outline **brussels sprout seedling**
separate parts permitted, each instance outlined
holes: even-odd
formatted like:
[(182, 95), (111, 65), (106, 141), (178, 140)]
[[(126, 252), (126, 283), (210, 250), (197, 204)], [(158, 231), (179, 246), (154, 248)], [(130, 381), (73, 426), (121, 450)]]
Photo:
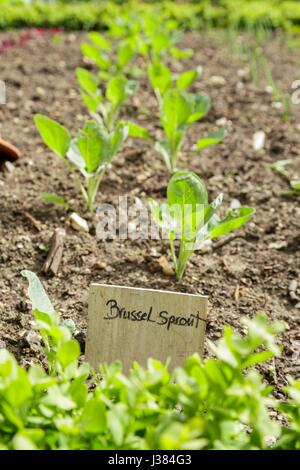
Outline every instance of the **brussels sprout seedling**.
[(123, 76), (117, 76), (109, 79), (106, 89), (105, 96), (103, 96), (99, 88), (100, 80), (97, 76), (82, 68), (77, 68), (76, 71), (77, 78), (80, 85), (81, 93), (82, 98), (88, 110), (93, 118), (98, 122), (100, 126), (104, 126), (108, 131), (112, 130), (119, 115), (122, 105), (138, 90), (138, 85), (134, 80), (129, 80)]
[[(192, 94), (176, 89), (170, 89), (163, 97), (160, 112), (160, 119), (164, 131), (165, 137), (155, 145), (156, 150), (161, 153), (170, 172), (176, 170), (177, 161), (185, 138), (187, 129), (190, 125), (206, 116), (211, 106), (210, 98), (204, 94)], [(211, 134), (204, 140), (198, 142), (199, 148), (204, 148), (208, 146), (222, 141), (226, 134), (221, 132), (216, 135)]]
[[(199, 249), (204, 242), (209, 239), (217, 238), (237, 229), (248, 222), (256, 211), (250, 207), (242, 207), (238, 209), (229, 210), (225, 218), (220, 219), (216, 213), (222, 202), (223, 196), (221, 193), (212, 203), (208, 203), (208, 196), (205, 184), (195, 173), (189, 172), (177, 172), (172, 177), (169, 182), (167, 190), (167, 204), (160, 203), (150, 198), (149, 202), (154, 219), (158, 225), (162, 228), (163, 232), (168, 238), (175, 269), (177, 280), (182, 278), (187, 262), (194, 252)], [(179, 240), (179, 248), (178, 255), (176, 255), (175, 244), (175, 240)]]
[(137, 52), (137, 46), (135, 43), (134, 38), (130, 38), (130, 37), (120, 40), (113, 45), (110, 41), (105, 38), (98, 32), (92, 32), (88, 34), (91, 43), (81, 43), (81, 50), (84, 56), (92, 60), (100, 68), (99, 76), (105, 79), (109, 79), (114, 76), (125, 75), (130, 72), (129, 65), (133, 60)]
[(93, 211), (94, 202), (102, 178), (108, 165), (116, 154), (127, 137), (128, 133), (128, 127), (122, 123), (118, 123), (113, 131), (109, 132), (103, 127), (101, 127), (94, 121), (87, 121), (82, 129), (79, 129), (77, 136), (73, 138), (67, 129), (55, 121), (38, 113), (34, 118), (35, 123), (43, 140), (50, 149), (60, 157), (70, 172), (74, 177), (87, 205), (88, 211)]
[(194, 69), (188, 70), (181, 73), (174, 77), (171, 71), (168, 66), (161, 61), (157, 60), (148, 64), (148, 75), (151, 85), (154, 90), (160, 104), (162, 98), (166, 93), (166, 92), (172, 88), (176, 88), (183, 91), (193, 84), (202, 73), (202, 67), (200, 66)]

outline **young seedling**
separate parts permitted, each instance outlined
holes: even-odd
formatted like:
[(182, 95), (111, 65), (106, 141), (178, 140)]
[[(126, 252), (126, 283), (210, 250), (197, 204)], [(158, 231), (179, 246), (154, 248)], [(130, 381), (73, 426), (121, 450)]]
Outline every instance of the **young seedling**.
[(156, 62), (150, 62), (147, 68), (149, 80), (152, 87), (153, 88), (159, 103), (161, 106), (162, 99), (168, 90), (175, 88), (182, 91), (186, 91), (188, 87), (192, 85), (201, 75), (203, 70), (201, 66), (194, 69), (188, 70), (181, 73), (178, 76), (174, 77), (169, 67), (159, 60), (154, 61)]
[[(162, 99), (160, 114), (160, 118), (164, 133), (164, 138), (155, 145), (156, 150), (162, 155), (169, 171), (173, 172), (176, 170), (178, 158), (188, 129), (190, 125), (206, 116), (211, 106), (210, 98), (204, 94), (193, 94), (177, 89), (171, 89), (165, 93)], [(220, 142), (224, 139), (225, 135), (224, 131), (217, 134), (210, 134), (204, 139), (200, 139), (197, 144), (201, 150), (209, 145)]]
[(140, 53), (148, 58), (152, 63), (167, 56), (170, 56), (176, 59), (181, 59), (193, 57), (193, 51), (190, 49), (181, 49), (177, 47), (182, 35), (177, 21), (166, 17), (161, 9), (157, 9), (153, 8), (141, 17), (141, 23), (142, 25), (140, 37)]
[[(167, 190), (167, 203), (160, 203), (149, 198), (149, 203), (151, 208), (154, 220), (161, 228), (163, 233), (163, 237), (168, 239), (173, 260), (177, 280), (181, 280), (185, 270), (187, 262), (194, 252), (199, 249), (206, 240), (217, 238), (237, 229), (248, 222), (256, 211), (250, 207), (243, 207), (228, 211), (226, 216), (222, 219), (218, 217), (216, 213), (222, 202), (223, 196), (221, 193), (212, 203), (208, 203), (208, 194), (204, 183), (195, 173), (189, 172), (177, 172), (172, 177), (169, 182)], [(178, 254), (176, 254), (175, 244), (178, 239), (179, 247)]]
[(74, 177), (75, 181), (83, 196), (89, 211), (93, 211), (94, 203), (99, 186), (108, 165), (117, 153), (127, 137), (128, 133), (128, 127), (122, 123), (118, 123), (113, 131), (109, 132), (104, 128), (99, 126), (95, 121), (87, 121), (82, 129), (79, 130), (75, 138), (73, 138), (67, 129), (57, 122), (38, 113), (34, 118), (35, 123), (45, 144), (57, 155), (61, 158), (68, 170)]
[(90, 42), (81, 44), (81, 50), (84, 56), (92, 60), (98, 67), (100, 69), (99, 74), (100, 78), (105, 79), (109, 79), (115, 76), (130, 74), (130, 65), (137, 53), (137, 50), (134, 39), (130, 37), (117, 41), (115, 46), (98, 32), (92, 32), (88, 34)]
[(109, 131), (112, 131), (118, 118), (122, 106), (138, 89), (138, 85), (134, 80), (129, 80), (123, 76), (118, 76), (110, 78), (106, 86), (105, 97), (101, 92), (100, 87), (100, 79), (95, 75), (83, 68), (77, 68), (76, 73), (80, 88), (82, 98), (88, 110), (93, 118), (97, 121), (100, 126), (105, 128)]

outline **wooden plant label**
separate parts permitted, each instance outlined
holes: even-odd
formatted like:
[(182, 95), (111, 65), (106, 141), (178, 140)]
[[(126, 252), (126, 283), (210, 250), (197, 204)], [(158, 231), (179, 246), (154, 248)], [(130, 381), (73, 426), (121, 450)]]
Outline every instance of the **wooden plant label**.
[(89, 295), (88, 329), (87, 331), (86, 360), (96, 368), (102, 363), (109, 363), (117, 359), (122, 361), (125, 371), (129, 370), (132, 366), (133, 361), (138, 361), (141, 365), (145, 366), (149, 357), (161, 360), (164, 364), (169, 357), (171, 368), (183, 365), (187, 357), (196, 352), (203, 354), (207, 308), (207, 300), (205, 296), (146, 289), (96, 284), (92, 284)]

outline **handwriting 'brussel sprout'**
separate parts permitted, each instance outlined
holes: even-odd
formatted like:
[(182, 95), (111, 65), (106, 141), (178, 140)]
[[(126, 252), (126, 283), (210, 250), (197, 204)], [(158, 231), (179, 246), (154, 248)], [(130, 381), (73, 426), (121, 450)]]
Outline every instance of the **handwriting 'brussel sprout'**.
[(112, 160), (126, 139), (128, 134), (128, 127), (122, 123), (118, 123), (113, 131), (109, 132), (104, 127), (100, 127), (95, 121), (87, 121), (82, 129), (79, 130), (75, 138), (73, 138), (67, 129), (57, 122), (38, 113), (34, 118), (35, 123), (45, 144), (55, 153), (60, 157), (69, 171), (74, 177), (75, 181), (83, 196), (89, 211), (93, 211), (94, 204), (99, 186), (108, 165)]
[[(172, 177), (169, 182), (167, 190), (167, 203), (160, 203), (149, 198), (149, 202), (154, 219), (161, 228), (164, 236), (169, 240), (170, 248), (174, 264), (177, 280), (182, 278), (187, 262), (194, 252), (199, 249), (205, 240), (216, 238), (237, 229), (248, 222), (256, 211), (250, 207), (242, 207), (238, 209), (229, 210), (225, 218), (220, 219), (216, 213), (222, 202), (223, 196), (221, 193), (212, 203), (208, 203), (208, 196), (205, 184), (195, 173), (189, 172), (177, 172)], [(178, 254), (176, 254), (175, 244), (177, 239), (179, 246)]]

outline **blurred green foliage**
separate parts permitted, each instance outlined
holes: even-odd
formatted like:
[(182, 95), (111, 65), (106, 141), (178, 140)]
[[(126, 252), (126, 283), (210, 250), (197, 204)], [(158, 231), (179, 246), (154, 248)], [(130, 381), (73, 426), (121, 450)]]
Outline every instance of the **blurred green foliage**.
[(28, 26), (40, 26), (45, 27), (54, 26), (77, 30), (105, 29), (107, 15), (116, 17), (133, 6), (138, 10), (146, 10), (158, 5), (167, 11), (170, 17), (178, 20), (184, 29), (202, 29), (208, 27), (226, 27), (232, 24), (243, 27), (267, 22), (271, 28), (297, 29), (300, 24), (300, 2), (293, 0), (193, 0), (188, 2), (164, 0), (159, 2), (153, 1), (142, 2), (137, 0), (126, 2), (115, 0), (74, 0), (70, 1), (62, 0), (34, 0), (30, 2), (23, 0), (0, 0), (0, 29), (13, 28)]

